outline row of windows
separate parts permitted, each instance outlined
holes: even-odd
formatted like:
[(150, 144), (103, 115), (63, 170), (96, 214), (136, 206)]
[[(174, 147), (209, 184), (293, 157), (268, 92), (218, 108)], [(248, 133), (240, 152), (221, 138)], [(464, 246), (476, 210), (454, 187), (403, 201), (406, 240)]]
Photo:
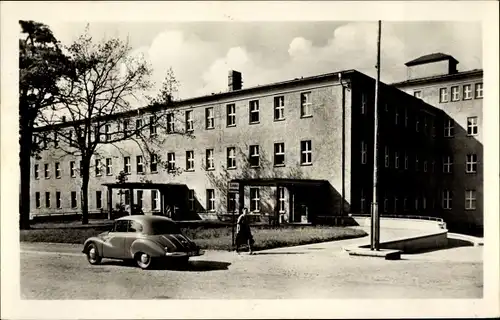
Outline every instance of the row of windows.
[[(424, 196), (417, 196), (412, 198), (414, 201), (414, 206), (410, 207), (410, 197), (405, 196), (401, 197), (396, 196), (390, 197), (385, 196), (383, 199), (382, 208), (383, 212), (390, 212), (392, 207), (394, 214), (399, 210), (410, 210), (411, 207), (417, 210), (424, 210), (428, 209), (427, 202), (427, 198)], [(471, 189), (469, 190), (465, 190), (465, 210), (475, 210), (477, 202), (477, 194), (476, 190)], [(452, 210), (452, 203), (453, 195), (450, 190), (443, 190), (441, 196), (441, 205), (444, 210)], [(367, 204), (366, 196), (363, 190), (361, 190), (360, 197), (360, 202), (361, 212), (364, 212)]]
[[(439, 89), (439, 103), (445, 103), (451, 101), (453, 102), (463, 100), (469, 100), (473, 98), (478, 99), (483, 98), (483, 83), (475, 83), (474, 86), (474, 96), (472, 91), (473, 89), (472, 84), (466, 84), (462, 86), (451, 86), (450, 89), (446, 87)], [(414, 93), (417, 98), (417, 92), (420, 92), (418, 97), (421, 98), (421, 91), (415, 91)]]
[[(472, 117), (468, 117), (467, 120), (467, 135), (470, 136), (474, 136), (478, 134), (478, 119), (477, 115)], [(445, 119), (444, 132), (444, 137), (453, 137), (455, 133), (454, 127), (455, 123), (453, 119), (447, 119), (446, 121)]]
[[(77, 208), (78, 206), (77, 195), (77, 191), (70, 191), (70, 208)], [(59, 191), (55, 191), (55, 208), (62, 209), (62, 193)], [(45, 192), (45, 208), (52, 208), (52, 200), (50, 192)], [(42, 205), (41, 200), (41, 193), (36, 191), (35, 196), (35, 204), (36, 208), (41, 208)], [(99, 205), (96, 208), (102, 208), (102, 195), (101, 191), (96, 191), (96, 201)]]

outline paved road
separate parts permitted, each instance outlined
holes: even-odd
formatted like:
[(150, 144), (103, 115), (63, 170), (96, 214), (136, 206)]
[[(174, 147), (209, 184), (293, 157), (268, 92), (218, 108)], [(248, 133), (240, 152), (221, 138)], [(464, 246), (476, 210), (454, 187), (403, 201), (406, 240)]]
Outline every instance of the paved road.
[(401, 261), (387, 261), (382, 259), (348, 256), (342, 249), (345, 245), (366, 242), (366, 238), (324, 243), (304, 246), (269, 250), (251, 256), (219, 251), (209, 251), (203, 256), (194, 258), (186, 270), (169, 269), (145, 271), (118, 261), (106, 260), (99, 266), (90, 266), (80, 252), (81, 246), (49, 244), (35, 244), (21, 243), (21, 294), (23, 299), (180, 299), (189, 298), (230, 299), (348, 298), (481, 298), (483, 285), (482, 247), (461, 247), (415, 255), (404, 255)]

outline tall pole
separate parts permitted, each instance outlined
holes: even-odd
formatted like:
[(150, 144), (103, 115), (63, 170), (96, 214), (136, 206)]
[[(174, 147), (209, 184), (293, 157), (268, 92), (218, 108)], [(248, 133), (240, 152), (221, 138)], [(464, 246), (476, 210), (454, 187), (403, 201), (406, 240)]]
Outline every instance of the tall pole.
[(373, 171), (373, 190), (371, 210), (371, 244), (370, 246), (371, 250), (380, 250), (380, 218), (378, 208), (377, 197), (378, 175), (378, 165), (377, 161), (378, 157), (378, 116), (379, 94), (380, 68), (380, 53), (381, 31), (381, 22), (379, 19), (378, 24), (377, 56), (376, 72), (377, 71), (375, 86), (374, 118), (374, 134)]

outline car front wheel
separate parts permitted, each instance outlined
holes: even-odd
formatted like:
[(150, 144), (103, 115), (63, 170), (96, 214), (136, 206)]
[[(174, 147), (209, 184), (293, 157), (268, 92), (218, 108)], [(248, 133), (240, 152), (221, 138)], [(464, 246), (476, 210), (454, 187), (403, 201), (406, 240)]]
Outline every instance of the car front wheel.
[(140, 252), (136, 254), (135, 259), (138, 266), (143, 269), (150, 269), (152, 265), (152, 260), (151, 256), (146, 253), (144, 253)]
[(94, 243), (90, 244), (87, 250), (87, 258), (88, 262), (92, 265), (100, 264), (102, 257), (100, 256), (96, 246)]

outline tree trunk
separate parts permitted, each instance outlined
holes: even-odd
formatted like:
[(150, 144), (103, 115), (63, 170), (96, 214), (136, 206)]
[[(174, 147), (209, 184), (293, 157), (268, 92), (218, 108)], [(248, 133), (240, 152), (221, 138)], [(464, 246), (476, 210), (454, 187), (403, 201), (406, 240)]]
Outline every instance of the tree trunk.
[(26, 130), (20, 130), (20, 152), (19, 156), (20, 158), (19, 166), (20, 164), (20, 195), (19, 202), (20, 224), (20, 229), (24, 230), (30, 228), (30, 185), (31, 163), (32, 133)]
[(82, 186), (81, 190), (82, 218), (82, 224), (84, 225), (88, 224), (88, 203), (89, 205), (88, 196), (89, 179), (90, 163), (90, 159), (86, 159), (86, 157), (82, 157)]

